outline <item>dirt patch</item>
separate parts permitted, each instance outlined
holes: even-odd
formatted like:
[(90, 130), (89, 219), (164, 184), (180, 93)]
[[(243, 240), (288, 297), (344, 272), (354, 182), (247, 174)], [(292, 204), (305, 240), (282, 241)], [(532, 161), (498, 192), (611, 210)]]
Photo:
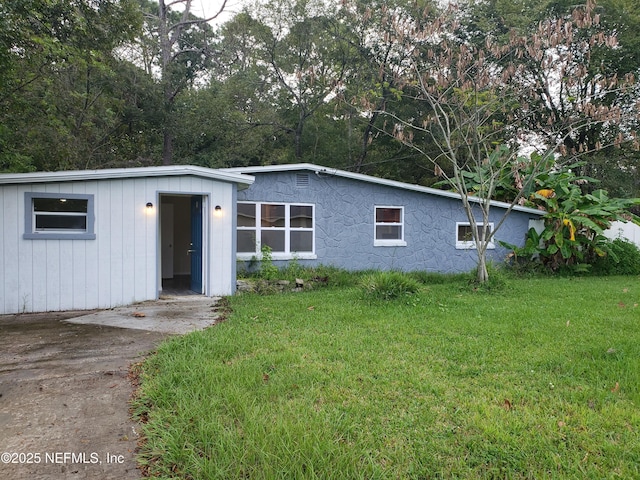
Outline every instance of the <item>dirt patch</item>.
[(129, 365), (140, 360), (161, 341), (167, 337), (167, 333), (113, 327), (97, 324), (73, 324), (66, 320), (86, 315), (87, 311), (58, 313), (0, 316), (0, 474), (0, 478), (14, 479), (139, 479), (142, 473), (136, 468), (135, 453), (138, 437), (137, 426), (129, 417), (128, 404), (133, 388), (128, 378)]

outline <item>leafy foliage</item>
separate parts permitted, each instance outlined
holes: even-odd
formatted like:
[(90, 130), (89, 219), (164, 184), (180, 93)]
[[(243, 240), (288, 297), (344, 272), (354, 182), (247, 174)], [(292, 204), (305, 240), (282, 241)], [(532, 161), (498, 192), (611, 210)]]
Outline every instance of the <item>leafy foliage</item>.
[(611, 242), (602, 234), (615, 220), (627, 221), (638, 218), (628, 213), (629, 208), (640, 203), (640, 199), (627, 199), (611, 198), (605, 190), (601, 189), (588, 193), (583, 193), (582, 186), (595, 183), (594, 179), (578, 176), (569, 168), (558, 171), (545, 172), (538, 175), (535, 182), (538, 188), (529, 198), (530, 202), (546, 212), (543, 218), (544, 228), (541, 232), (531, 228), (527, 234), (524, 247), (508, 246), (513, 249), (515, 258), (537, 259), (547, 268), (552, 271), (566, 270), (576, 272), (587, 271), (596, 260), (609, 254), (615, 256), (615, 252), (610, 249)]
[[(470, 168), (476, 155), (478, 169), (496, 147), (507, 144), (512, 151), (534, 131), (538, 144), (560, 132), (563, 149), (569, 154), (602, 148), (587, 159), (579, 174), (598, 178), (613, 196), (639, 196), (638, 152), (630, 148), (616, 148), (639, 124), (627, 118), (636, 110), (637, 88), (618, 81), (640, 66), (640, 17), (632, 0), (603, 0), (575, 10), (575, 4), (564, 0), (536, 2), (497, 0), (464, 2), (442, 23), (442, 2), (401, 0), (347, 0), (329, 4), (315, 0), (270, 0), (244, 10), (216, 28), (175, 6), (187, 3), (144, 0), (66, 1), (58, 0), (8, 0), (0, 3), (0, 171), (22, 171), (160, 164), (164, 149), (165, 160), (213, 167), (286, 163), (301, 160), (429, 186), (456, 173), (441, 149), (444, 137), (432, 119), (436, 107), (443, 106), (447, 120), (455, 120), (454, 106), (476, 125), (449, 136), (461, 164)], [(387, 134), (409, 118), (402, 132), (421, 148), (420, 153)], [(506, 174), (495, 177), (494, 199), (512, 195)], [(479, 170), (463, 168), (462, 179), (488, 191)], [(435, 107), (425, 104), (420, 81), (437, 90)], [(468, 149), (473, 134), (487, 141), (488, 150)], [(447, 89), (442, 79), (467, 78)], [(509, 61), (518, 74), (501, 77)], [(489, 82), (498, 77), (508, 80), (494, 88)], [(615, 122), (599, 121), (615, 112)], [(554, 35), (540, 35), (542, 26)], [(408, 75), (415, 68), (422, 77)], [(561, 86), (550, 90), (556, 80)]]
[(640, 249), (634, 243), (621, 239), (614, 239), (607, 247), (608, 254), (602, 257), (596, 258), (592, 266), (591, 273), (595, 275), (640, 275)]
[(267, 245), (263, 245), (261, 248), (261, 257), (259, 261), (260, 263), (258, 274), (259, 277), (268, 280), (273, 280), (277, 278), (279, 271), (278, 267), (273, 264), (272, 255), (272, 249)]

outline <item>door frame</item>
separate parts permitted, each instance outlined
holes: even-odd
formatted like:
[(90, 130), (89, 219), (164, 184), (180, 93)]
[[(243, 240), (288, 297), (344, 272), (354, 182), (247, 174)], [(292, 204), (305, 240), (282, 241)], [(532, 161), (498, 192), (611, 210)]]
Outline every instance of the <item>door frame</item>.
[[(204, 290), (203, 262), (204, 240), (204, 204), (203, 197), (199, 195), (192, 195), (190, 198), (190, 251), (189, 249), (190, 256), (189, 260), (190, 266), (190, 290), (201, 295)], [(200, 268), (198, 273), (194, 273), (197, 269), (199, 263)]]
[[(158, 208), (157, 218), (156, 239), (156, 283), (157, 299), (162, 293), (162, 211), (161, 213), (163, 197), (184, 197), (188, 198), (199, 197), (202, 202), (201, 208), (202, 220), (202, 257), (201, 261), (202, 277), (202, 295), (209, 296), (210, 284), (210, 280), (209, 276), (210, 270), (209, 266), (210, 260), (210, 217), (209, 213), (210, 209), (210, 192), (172, 191), (167, 191), (163, 190), (156, 193), (156, 204)], [(191, 215), (190, 211), (186, 214)]]

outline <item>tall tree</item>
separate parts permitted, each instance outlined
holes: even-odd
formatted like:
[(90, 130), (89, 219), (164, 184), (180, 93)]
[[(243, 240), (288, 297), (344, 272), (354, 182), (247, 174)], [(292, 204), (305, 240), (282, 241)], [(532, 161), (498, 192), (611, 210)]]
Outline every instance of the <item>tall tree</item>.
[(203, 19), (192, 14), (193, 0), (176, 0), (172, 1), (158, 0), (157, 5), (147, 0), (142, 0), (141, 4), (144, 11), (145, 23), (144, 35), (139, 38), (133, 49), (134, 60), (143, 65), (150, 74), (158, 76), (161, 87), (164, 107), (162, 161), (164, 165), (173, 164), (175, 133), (176, 129), (175, 104), (179, 94), (196, 83), (213, 61), (210, 45), (213, 38), (213, 29), (209, 23), (219, 17), (226, 7), (227, 0), (220, 0), (214, 12)]
[[(377, 136), (384, 120), (380, 114), (390, 108), (396, 111), (406, 103), (399, 94), (399, 81), (410, 66), (410, 60), (414, 50), (403, 43), (402, 38), (407, 34), (397, 28), (399, 24), (408, 23), (416, 25), (429, 21), (438, 11), (429, 1), (408, 1), (400, 0), (393, 2), (382, 0), (368, 1), (351, 0), (342, 2), (338, 19), (351, 27), (344, 39), (351, 45), (357, 55), (357, 60), (352, 67), (351, 74), (347, 81), (344, 95), (346, 102), (365, 96), (375, 99), (372, 104), (365, 112), (357, 112), (358, 117), (364, 118), (364, 124), (360, 130), (360, 147), (353, 164), (354, 171), (372, 170), (365, 167), (375, 138), (381, 143), (381, 138)], [(409, 152), (403, 151), (405, 157), (414, 168), (419, 159)]]
[[(76, 168), (88, 165), (98, 165), (114, 156), (114, 149), (109, 146), (113, 141), (122, 142), (125, 103), (118, 80), (124, 64), (112, 54), (116, 47), (133, 36), (140, 24), (140, 18), (135, 4), (129, 1), (75, 2), (34, 0), (30, 1), (10, 0), (0, 4), (5, 29), (0, 34), (0, 141), (0, 168), (4, 170), (57, 169)], [(129, 85), (123, 91), (131, 90)]]
[[(246, 79), (256, 85), (261, 96), (255, 99), (278, 114), (255, 120), (257, 124), (270, 124), (274, 131), (283, 132), (290, 137), (293, 148), (293, 159), (300, 161), (305, 155), (305, 129), (309, 121), (328, 104), (340, 88), (351, 63), (350, 49), (340, 42), (337, 32), (342, 26), (336, 22), (334, 12), (323, 2), (316, 0), (298, 0), (291, 2), (280, 0), (272, 0), (258, 4), (235, 19), (233, 25), (226, 26), (224, 44), (228, 45), (238, 61), (237, 67), (228, 71), (235, 80), (239, 80), (242, 71)], [(261, 109), (264, 114), (268, 109)]]
[[(538, 113), (534, 116), (527, 112), (524, 118), (531, 130), (539, 125), (538, 132), (555, 134), (554, 130), (546, 128), (545, 122), (550, 118), (554, 126), (564, 123), (574, 126), (571, 119), (584, 114), (586, 103), (593, 109), (618, 109), (622, 114), (636, 109), (637, 89), (616, 89), (604, 84), (603, 80), (614, 78), (627, 80), (633, 84), (640, 68), (640, 17), (637, 0), (600, 0), (587, 2), (590, 16), (583, 19), (581, 28), (572, 30), (572, 41), (551, 45), (549, 41), (543, 42), (537, 50), (521, 52), (520, 64), (524, 67), (523, 76), (536, 86), (536, 95), (540, 100), (535, 106)], [(638, 178), (640, 167), (637, 145), (621, 143), (627, 133), (638, 128), (634, 118), (627, 118), (624, 122), (587, 124), (565, 136), (563, 147), (570, 151), (593, 152), (582, 156), (581, 174), (604, 180), (602, 186), (620, 195), (632, 196), (640, 194)], [(468, 41), (480, 45), (488, 35), (506, 41), (514, 31), (519, 35), (539, 35), (540, 24), (550, 28), (554, 23), (564, 22), (574, 14), (574, 2), (559, 1), (528, 2), (521, 0), (485, 0), (471, 3), (466, 30)], [(595, 37), (606, 38), (615, 43), (599, 42), (587, 45)], [(585, 184), (585, 189), (595, 188), (589, 184)]]
[[(600, 97), (620, 88), (615, 76), (604, 75), (597, 84), (597, 91), (579, 98), (571, 115), (561, 117), (546, 105), (555, 98), (551, 83), (552, 71), (574, 76), (570, 88), (580, 88), (586, 59), (595, 48), (615, 47), (614, 38), (592, 29), (595, 24), (593, 4), (572, 11), (572, 16), (541, 22), (535, 31), (523, 36), (512, 33), (505, 43), (488, 36), (482, 44), (469, 42), (460, 32), (466, 33), (460, 22), (464, 17), (455, 5), (451, 5), (442, 16), (432, 23), (419, 25), (411, 22), (396, 22), (397, 36), (412, 53), (412, 68), (397, 80), (406, 95), (423, 107), (409, 118), (386, 111), (385, 115), (392, 118), (393, 132), (396, 138), (420, 152), (445, 179), (448, 185), (461, 195), (462, 203), (470, 224), (478, 256), (478, 282), (488, 281), (485, 256), (489, 244), (503, 223), (505, 216), (489, 231), (491, 201), (498, 186), (523, 160), (518, 154), (521, 140), (542, 139), (540, 145), (544, 153), (529, 160), (542, 167), (558, 151), (568, 155), (578, 152), (565, 148), (568, 143), (575, 140), (575, 134), (605, 124), (620, 123), (623, 113), (618, 105), (604, 105), (597, 103)], [(518, 178), (516, 192), (506, 211), (506, 216), (526, 191), (536, 172), (535, 165), (529, 178)], [(549, 78), (532, 77), (526, 66), (529, 57), (546, 64)]]

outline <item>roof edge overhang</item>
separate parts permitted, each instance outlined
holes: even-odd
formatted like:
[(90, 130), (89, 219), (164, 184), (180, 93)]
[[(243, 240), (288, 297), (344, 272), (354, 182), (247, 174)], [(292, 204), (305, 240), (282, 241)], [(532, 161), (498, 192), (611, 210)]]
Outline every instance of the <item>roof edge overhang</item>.
[(234, 183), (240, 187), (245, 188), (252, 184), (255, 180), (252, 176), (239, 172), (188, 165), (173, 165), (169, 166), (160, 166), (88, 170), (76, 170), (49, 172), (41, 172), (0, 174), (0, 185), (35, 183), (46, 183), (101, 180), (172, 176), (183, 176), (187, 175)]
[[(300, 163), (296, 164), (289, 164), (262, 166), (226, 168), (221, 170), (229, 172), (247, 174), (273, 173), (282, 172), (300, 171), (304, 170), (313, 172), (318, 175), (336, 176), (361, 181), (412, 191), (460, 200), (461, 196), (460, 194), (443, 190), (376, 177), (368, 175), (330, 168), (308, 163)], [(520, 212), (533, 214), (539, 216), (543, 215), (547, 213), (533, 208), (516, 205), (511, 208)], [(495, 200), (490, 202), (491, 206), (506, 209), (510, 208), (511, 204)], [(476, 203), (482, 202), (482, 199), (473, 196), (469, 196), (470, 201)]]

